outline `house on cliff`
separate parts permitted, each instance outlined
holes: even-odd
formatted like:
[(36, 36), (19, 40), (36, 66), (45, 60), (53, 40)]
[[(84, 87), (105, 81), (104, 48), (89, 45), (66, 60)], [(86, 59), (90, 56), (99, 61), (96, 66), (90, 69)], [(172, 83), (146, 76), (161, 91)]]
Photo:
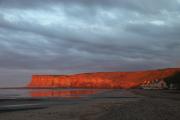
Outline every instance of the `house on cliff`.
[(168, 88), (167, 84), (164, 80), (160, 80), (156, 79), (157, 80), (149, 81), (144, 81), (142, 85), (141, 84), (141, 88), (146, 89), (167, 89)]

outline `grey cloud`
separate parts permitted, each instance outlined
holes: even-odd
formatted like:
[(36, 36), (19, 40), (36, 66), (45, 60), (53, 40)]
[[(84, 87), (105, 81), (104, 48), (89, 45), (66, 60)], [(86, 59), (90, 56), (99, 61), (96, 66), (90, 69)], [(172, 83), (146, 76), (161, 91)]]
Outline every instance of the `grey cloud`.
[(126, 26), (126, 30), (132, 32), (142, 35), (151, 37), (151, 36), (155, 38), (156, 39), (162, 38), (166, 39), (170, 39), (171, 37), (172, 41), (174, 39), (176, 40), (180, 38), (180, 24), (166, 25), (159, 26), (150, 24), (148, 23), (144, 24), (129, 24)]
[(18, 81), (17, 84), (20, 85), (27, 83), (30, 78), (31, 74), (69, 74), (83, 72), (110, 71), (120, 71), (139, 70), (172, 67), (177, 67), (180, 56), (178, 53), (180, 49), (179, 33), (180, 29), (180, 19), (179, 14), (178, 1), (160, 0), (156, 2), (152, 1), (136, 0), (132, 1), (126, 0), (46, 0), (33, 0), (29, 1), (21, 0), (0, 0), (0, 75), (2, 83), (6, 85), (6, 80), (9, 81), (13, 80)]
[(172, 10), (179, 9), (178, 5), (180, 3), (175, 0), (171, 1), (167, 0), (159, 0), (155, 2), (153, 1), (135, 0), (132, 1), (128, 0), (102, 0), (104, 1), (98, 0), (33, 0), (29, 1), (19, 0), (1, 0), (0, 3), (1, 7), (7, 7), (24, 8), (39, 8), (40, 6), (44, 6), (58, 4), (72, 4), (90, 6), (96, 6), (115, 7), (128, 9), (138, 11), (150, 13), (149, 12), (153, 13), (158, 12), (160, 11), (158, 10)]

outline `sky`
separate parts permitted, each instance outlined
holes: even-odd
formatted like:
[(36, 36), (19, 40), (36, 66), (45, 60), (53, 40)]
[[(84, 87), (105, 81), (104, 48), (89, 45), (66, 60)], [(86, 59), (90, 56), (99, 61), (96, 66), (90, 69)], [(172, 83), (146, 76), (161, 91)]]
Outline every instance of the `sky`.
[(71, 74), (88, 72), (109, 71), (130, 71), (154, 69), (176, 67), (180, 67), (180, 0), (0, 0), (0, 87), (11, 86), (25, 86), (31, 79), (31, 74)]

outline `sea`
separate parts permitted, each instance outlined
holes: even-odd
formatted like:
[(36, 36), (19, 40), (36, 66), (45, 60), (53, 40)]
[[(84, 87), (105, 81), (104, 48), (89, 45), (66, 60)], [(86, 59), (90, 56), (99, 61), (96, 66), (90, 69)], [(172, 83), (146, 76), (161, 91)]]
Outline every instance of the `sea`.
[(49, 89), (26, 89), (14, 88), (12, 89), (0, 89), (0, 99), (21, 98), (52, 98), (56, 97), (63, 98), (80, 97), (84, 97), (95, 94), (105, 91), (102, 89), (77, 89), (69, 88), (63, 89), (65, 88)]

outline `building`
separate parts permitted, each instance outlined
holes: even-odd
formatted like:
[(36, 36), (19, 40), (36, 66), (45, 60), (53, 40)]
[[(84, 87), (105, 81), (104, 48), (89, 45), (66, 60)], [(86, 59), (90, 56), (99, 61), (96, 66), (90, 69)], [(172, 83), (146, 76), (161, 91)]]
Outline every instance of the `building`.
[(157, 80), (149, 81), (144, 81), (142, 85), (141, 84), (141, 88), (146, 89), (167, 89), (168, 88), (167, 84), (164, 80), (160, 80), (156, 79)]

